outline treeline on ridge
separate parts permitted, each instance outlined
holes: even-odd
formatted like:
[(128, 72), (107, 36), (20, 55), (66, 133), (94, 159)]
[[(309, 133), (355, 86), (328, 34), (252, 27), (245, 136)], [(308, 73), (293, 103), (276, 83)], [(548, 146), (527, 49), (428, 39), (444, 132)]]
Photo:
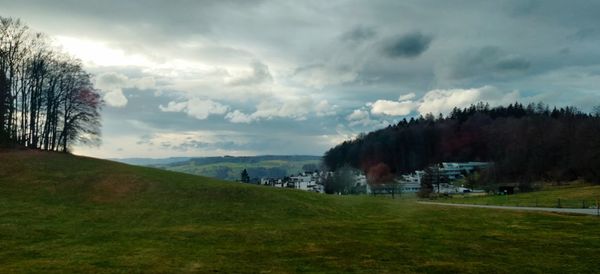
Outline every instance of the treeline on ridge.
[(489, 161), (494, 164), (481, 175), (487, 183), (528, 183), (536, 181), (567, 181), (582, 179), (595, 183), (600, 183), (600, 107), (596, 107), (593, 114), (584, 113), (573, 107), (555, 108), (551, 109), (542, 103), (525, 105), (518, 103), (490, 108), (488, 104), (480, 103), (463, 109), (456, 108), (446, 117), (429, 114), (424, 117), (405, 119), (398, 123), (342, 143), (326, 152), (323, 160), (328, 169), (335, 170), (345, 166), (349, 166), (360, 169), (367, 174), (375, 172), (383, 165), (393, 174), (403, 174), (424, 169), (430, 165), (445, 162)]
[(103, 103), (100, 96), (93, 86), (90, 74), (83, 70), (81, 62), (54, 48), (43, 34), (33, 32), (18, 19), (0, 17), (0, 146), (21, 146), (48, 150), (67, 151), (73, 143), (99, 143), (100, 127), (100, 116), (99, 111)]

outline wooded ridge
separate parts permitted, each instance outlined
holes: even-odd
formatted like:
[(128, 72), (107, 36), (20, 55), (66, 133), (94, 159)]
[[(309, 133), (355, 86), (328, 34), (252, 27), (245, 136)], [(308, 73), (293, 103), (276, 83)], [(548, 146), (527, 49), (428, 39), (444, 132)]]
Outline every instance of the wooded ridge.
[(397, 124), (366, 134), (345, 142), (327, 151), (324, 156), (324, 162), (330, 169), (335, 170), (345, 165), (358, 168), (368, 174), (375, 167), (386, 165), (393, 174), (402, 174), (424, 169), (430, 165), (445, 162), (458, 162), (479, 161), (495, 163), (483, 175), (488, 182), (529, 182), (539, 180), (567, 181), (581, 178), (591, 182), (600, 183), (600, 108), (596, 107), (593, 114), (584, 113), (572, 107), (556, 108), (551, 109), (542, 103), (526, 105), (516, 103), (505, 106), (491, 107), (483, 102), (463, 109), (455, 108), (449, 115), (436, 117), (431, 114), (415, 119), (403, 120)]

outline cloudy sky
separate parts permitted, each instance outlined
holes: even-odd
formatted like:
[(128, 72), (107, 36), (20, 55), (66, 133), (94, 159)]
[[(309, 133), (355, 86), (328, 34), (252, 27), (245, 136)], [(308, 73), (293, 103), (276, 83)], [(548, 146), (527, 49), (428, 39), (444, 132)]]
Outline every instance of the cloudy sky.
[(321, 154), (332, 146), (359, 133), (377, 129), (405, 118), (427, 113), (446, 113), (453, 107), (484, 101), (494, 105), (515, 102), (543, 102), (558, 106), (573, 105), (587, 112), (600, 101), (600, 1), (515, 0), (511, 1), (335, 1), (274, 1), (234, 0), (212, 1), (105, 0), (101, 1), (66, 0), (0, 0), (0, 16), (20, 18), (33, 29), (45, 33), (65, 51), (83, 60), (86, 69), (95, 75), (95, 83), (106, 101), (103, 111), (103, 145), (97, 148), (77, 147), (75, 153), (99, 157), (147, 157), (279, 154)]

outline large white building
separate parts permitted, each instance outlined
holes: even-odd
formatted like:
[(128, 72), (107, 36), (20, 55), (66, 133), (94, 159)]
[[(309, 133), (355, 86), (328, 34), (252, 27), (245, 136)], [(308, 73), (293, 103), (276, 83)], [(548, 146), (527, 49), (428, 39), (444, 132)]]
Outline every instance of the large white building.
[(284, 187), (293, 188), (307, 191), (311, 191), (320, 193), (324, 193), (324, 189), (323, 182), (321, 182), (321, 179), (328, 175), (323, 172), (305, 172), (294, 176), (290, 176), (288, 181), (286, 182)]
[(443, 162), (440, 169), (441, 175), (445, 176), (451, 181), (463, 178), (465, 174), (469, 174), (476, 170), (476, 169), (488, 167), (490, 163), (486, 162), (473, 162), (455, 163)]
[(414, 173), (402, 175), (398, 178), (396, 180), (397, 182), (400, 186), (402, 192), (415, 193), (420, 191), (421, 187), (421, 179), (423, 175), (424, 171), (415, 171)]
[[(456, 162), (443, 162), (439, 168), (440, 176), (444, 176), (451, 182), (462, 178), (478, 169), (487, 167), (491, 164), (487, 162), (464, 162), (460, 163)], [(420, 191), (421, 187), (421, 181), (425, 171), (415, 171), (414, 173), (403, 175), (396, 179), (401, 186), (402, 192), (411, 192), (415, 193)], [(439, 185), (439, 193), (458, 193), (466, 191), (467, 189), (463, 187), (459, 187), (455, 186), (451, 183), (445, 183)], [(438, 192), (437, 186), (436, 185), (434, 191)]]

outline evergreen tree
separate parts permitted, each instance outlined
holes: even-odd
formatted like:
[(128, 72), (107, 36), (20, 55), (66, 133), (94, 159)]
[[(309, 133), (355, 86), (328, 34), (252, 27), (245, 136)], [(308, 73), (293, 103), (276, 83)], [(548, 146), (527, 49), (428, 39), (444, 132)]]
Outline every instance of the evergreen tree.
[(349, 140), (327, 151), (323, 158), (323, 162), (330, 170), (335, 171), (346, 165), (356, 168), (367, 174), (375, 166), (382, 163), (386, 165), (394, 175), (404, 174), (424, 169), (433, 164), (444, 162), (456, 162), (479, 161), (494, 162), (494, 173), (484, 174), (491, 171), (482, 171), (481, 177), (495, 183), (512, 182), (521, 182), (523, 186), (536, 180), (565, 181), (584, 178), (592, 183), (600, 183), (600, 173), (597, 168), (600, 164), (600, 109), (588, 114), (580, 111), (573, 107), (551, 108), (542, 103), (525, 105), (517, 102), (506, 106), (491, 107), (483, 102), (463, 109), (455, 108), (448, 117), (433, 119), (432, 115), (417, 119), (412, 118), (407, 122), (401, 121), (397, 126), (389, 127), (362, 135), (354, 140)]
[(250, 178), (246, 169), (244, 169), (241, 173), (241, 182), (244, 183), (250, 183)]

